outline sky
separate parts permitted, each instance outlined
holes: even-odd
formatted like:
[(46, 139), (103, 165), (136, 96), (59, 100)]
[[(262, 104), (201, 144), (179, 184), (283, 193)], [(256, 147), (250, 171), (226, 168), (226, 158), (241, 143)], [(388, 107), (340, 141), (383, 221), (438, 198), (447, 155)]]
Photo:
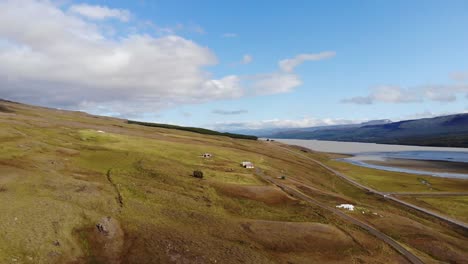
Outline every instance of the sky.
[(353, 123), (378, 119), (403, 120), (464, 112), (468, 110), (468, 1), (364, 1), (211, 1), (103, 0), (83, 1), (61, 0), (0, 0), (0, 98), (38, 105), (145, 121), (203, 127), (221, 130), (253, 129), (283, 127), (301, 127)]

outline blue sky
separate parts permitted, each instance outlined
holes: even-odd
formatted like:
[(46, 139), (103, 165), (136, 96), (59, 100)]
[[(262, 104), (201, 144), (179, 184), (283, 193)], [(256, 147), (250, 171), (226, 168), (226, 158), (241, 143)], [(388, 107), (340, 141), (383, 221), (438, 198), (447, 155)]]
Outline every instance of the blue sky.
[[(10, 88), (0, 88), (0, 97), (38, 104), (142, 120), (222, 129), (233, 128), (298, 127), (363, 121), (373, 119), (389, 118), (395, 120), (467, 111), (468, 76), (468, 1), (199, 1), (45, 1), (19, 0), (0, 3), (4, 18), (0, 20), (0, 55), (7, 59), (0, 63), (0, 82)], [(29, 21), (20, 19), (15, 12), (28, 12)], [(55, 44), (53, 49), (42, 45), (46, 40)], [(18, 8), (18, 2), (30, 8), (25, 11)], [(293, 67), (279, 66), (285, 60)], [(44, 32), (40, 37), (29, 32)], [(56, 50), (68, 50), (65, 56)], [(24, 56), (18, 56), (20, 50)]]

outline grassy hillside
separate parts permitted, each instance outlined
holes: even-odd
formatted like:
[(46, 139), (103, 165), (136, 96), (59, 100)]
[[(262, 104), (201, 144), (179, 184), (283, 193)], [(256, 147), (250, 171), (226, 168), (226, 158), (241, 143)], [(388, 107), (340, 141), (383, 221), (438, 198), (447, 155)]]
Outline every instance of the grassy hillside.
[[(319, 191), (305, 190), (312, 196), (332, 206), (342, 202), (349, 202), (360, 206), (358, 211), (348, 213), (384, 230), (427, 262), (457, 262), (467, 258), (468, 244), (464, 235), (442, 224), (366, 194), (333, 176), (327, 171), (310, 162), (280, 148), (274, 143), (207, 135), (178, 130), (129, 124), (124, 120), (89, 115), (85, 113), (64, 111), (17, 104), (2, 101), (0, 108), (0, 124), (0, 263), (334, 263), (338, 262), (353, 263), (405, 263), (405, 259), (384, 243), (366, 232), (323, 209), (289, 196), (279, 189), (263, 181), (254, 170), (245, 169), (238, 165), (243, 160), (250, 160), (265, 174), (274, 177), (284, 175), (306, 183)], [(191, 176), (193, 170), (202, 170), (205, 177), (200, 180)], [(212, 159), (204, 159), (199, 156), (206, 151), (214, 154)], [(314, 153), (315, 158), (328, 159), (325, 155)]]
[(380, 125), (367, 126), (356, 128), (325, 129), (310, 132), (298, 131), (284, 132), (273, 135), (273, 137), (280, 138), (309, 139), (340, 141), (366, 142), (392, 144), (431, 146), (464, 147), (468, 147), (468, 114), (460, 114), (456, 115), (444, 116), (438, 117), (403, 121)]

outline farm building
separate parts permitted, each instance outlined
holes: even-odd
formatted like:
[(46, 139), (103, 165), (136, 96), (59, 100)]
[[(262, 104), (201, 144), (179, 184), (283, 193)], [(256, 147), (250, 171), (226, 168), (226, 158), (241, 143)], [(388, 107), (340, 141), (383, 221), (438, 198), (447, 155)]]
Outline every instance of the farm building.
[(241, 163), (241, 167), (242, 166), (245, 168), (254, 168), (254, 167), (253, 163), (252, 163), (248, 161), (244, 161)]
[(210, 153), (206, 153), (202, 154), (202, 157), (205, 158), (211, 158), (212, 156), (212, 154)]

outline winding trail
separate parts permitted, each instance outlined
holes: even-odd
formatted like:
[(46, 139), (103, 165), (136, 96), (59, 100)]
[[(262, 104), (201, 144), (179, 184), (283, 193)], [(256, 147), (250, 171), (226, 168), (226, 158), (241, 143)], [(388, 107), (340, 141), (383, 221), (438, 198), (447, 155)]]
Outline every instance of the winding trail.
[(116, 199), (120, 208), (122, 208), (124, 204), (123, 202), (123, 198), (120, 192), (118, 187), (113, 180), (111, 174), (111, 169), (109, 169), (106, 174), (106, 177), (108, 181), (112, 186), (117, 194)]
[[(271, 177), (265, 175), (262, 170), (257, 168), (256, 171), (256, 175), (260, 177), (278, 187), (288, 194), (294, 197), (310, 203), (315, 205), (323, 209), (330, 211), (335, 214), (351, 223), (360, 227), (376, 237), (386, 243), (407, 259), (409, 261), (414, 264), (424, 264), (420, 259), (397, 242), (390, 237), (369, 225), (353, 217), (346, 214), (341, 211), (326, 205), (320, 202), (315, 200), (303, 193), (291, 187), (279, 182)], [(306, 187), (309, 186), (301, 184)]]

